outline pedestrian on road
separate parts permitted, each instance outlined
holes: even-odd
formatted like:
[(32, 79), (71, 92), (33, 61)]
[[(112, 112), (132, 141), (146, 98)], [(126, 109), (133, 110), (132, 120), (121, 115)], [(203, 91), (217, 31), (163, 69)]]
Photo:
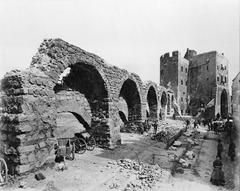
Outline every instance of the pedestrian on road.
[(225, 182), (224, 173), (222, 170), (222, 167), (223, 165), (219, 157), (217, 156), (215, 161), (213, 163), (213, 167), (214, 167), (211, 177), (210, 182), (214, 185), (220, 186), (218, 185), (224, 186)]
[(231, 138), (229, 146), (228, 155), (231, 159), (231, 161), (234, 161), (235, 155), (235, 150), (236, 146), (232, 139)]
[(221, 155), (223, 150), (223, 146), (220, 139), (218, 141), (217, 151), (217, 155), (221, 160), (222, 158), (222, 156)]

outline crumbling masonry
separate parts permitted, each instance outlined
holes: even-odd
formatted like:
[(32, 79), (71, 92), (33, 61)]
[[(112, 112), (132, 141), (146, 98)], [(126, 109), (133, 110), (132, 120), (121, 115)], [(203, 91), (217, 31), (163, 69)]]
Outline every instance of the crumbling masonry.
[[(10, 169), (10, 173), (14, 173), (20, 174), (35, 170), (43, 165), (53, 150), (52, 140), (55, 135), (58, 128), (56, 122), (58, 114), (62, 112), (69, 112), (73, 114), (84, 127), (93, 131), (98, 142), (101, 146), (113, 148), (117, 145), (121, 143), (120, 130), (120, 126), (123, 125), (127, 128), (137, 132), (141, 131), (146, 120), (156, 123), (160, 119), (164, 119), (166, 115), (167, 106), (172, 107), (167, 98), (169, 90), (152, 82), (143, 83), (138, 75), (105, 63), (103, 59), (91, 53), (85, 51), (60, 39), (46, 40), (41, 44), (28, 69), (21, 71), (17, 70), (7, 73), (1, 81), (1, 102), (2, 112), (1, 116), (0, 155), (5, 158)], [(60, 77), (66, 69), (69, 69), (69, 74), (60, 79)]]

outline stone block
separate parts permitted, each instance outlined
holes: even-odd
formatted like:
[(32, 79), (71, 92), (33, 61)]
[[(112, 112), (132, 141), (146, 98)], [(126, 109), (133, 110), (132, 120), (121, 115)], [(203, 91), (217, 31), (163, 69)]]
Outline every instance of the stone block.
[(42, 142), (38, 143), (39, 148), (42, 148), (46, 146), (46, 144), (43, 140)]
[(33, 162), (36, 161), (36, 158), (34, 153), (30, 153), (27, 158), (29, 162)]
[(19, 152), (22, 153), (30, 152), (35, 150), (35, 146), (34, 145), (30, 145), (28, 146), (19, 146), (18, 149)]
[(29, 164), (25, 165), (19, 165), (17, 168), (18, 173), (21, 174), (25, 173), (31, 170), (31, 168)]
[(23, 124), (18, 126), (18, 130), (22, 132), (28, 132), (32, 131), (32, 126), (27, 124)]
[(28, 156), (25, 154), (21, 154), (19, 158), (20, 164), (24, 164), (28, 163)]

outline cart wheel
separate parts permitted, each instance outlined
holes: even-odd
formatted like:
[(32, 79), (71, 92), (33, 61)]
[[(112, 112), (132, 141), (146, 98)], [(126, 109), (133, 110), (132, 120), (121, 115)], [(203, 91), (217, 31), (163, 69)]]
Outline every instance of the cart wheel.
[(88, 139), (87, 146), (87, 150), (93, 151), (96, 145), (96, 142), (94, 137), (92, 136)]
[(7, 165), (4, 159), (2, 158), (0, 158), (0, 185), (3, 185), (7, 183), (8, 179), (8, 170)]
[(75, 140), (75, 152), (81, 154), (82, 154), (86, 151), (87, 147), (86, 141), (83, 139), (81, 138), (79, 138)]

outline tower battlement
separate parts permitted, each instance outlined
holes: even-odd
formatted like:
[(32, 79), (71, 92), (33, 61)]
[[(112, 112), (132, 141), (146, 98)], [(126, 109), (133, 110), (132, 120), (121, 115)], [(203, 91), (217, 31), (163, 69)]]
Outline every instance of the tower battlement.
[(172, 61), (172, 60), (177, 58), (181, 55), (179, 51), (175, 51), (171, 52), (168, 52), (161, 56), (160, 59), (161, 62)]

